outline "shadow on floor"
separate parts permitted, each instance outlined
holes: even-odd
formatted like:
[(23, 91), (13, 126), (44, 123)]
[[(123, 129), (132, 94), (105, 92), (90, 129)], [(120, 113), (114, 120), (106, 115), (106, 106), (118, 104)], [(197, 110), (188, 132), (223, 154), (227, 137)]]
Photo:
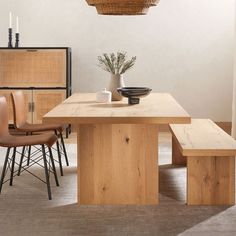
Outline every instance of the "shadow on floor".
[(147, 235), (176, 235), (213, 216), (227, 209), (227, 207), (191, 207), (163, 198), (161, 199), (166, 201), (156, 206), (79, 206), (76, 204), (52, 208), (50, 212), (46, 213), (50, 216), (50, 214), (59, 216), (63, 222), (57, 232), (66, 232), (66, 235)]
[[(149, 206), (79, 206), (76, 202), (77, 189), (76, 162), (76, 156), (73, 162), (69, 168), (65, 167), (65, 175), (60, 177), (60, 187), (56, 187), (52, 178), (52, 185), (53, 201), (47, 200), (46, 186), (26, 173), (24, 173), (18, 178), (14, 178), (14, 184), (11, 188), (6, 184), (0, 197), (0, 235), (9, 236), (16, 236), (20, 235), (29, 236), (68, 236), (72, 235), (87, 236), (124, 236), (129, 235), (174, 236), (219, 213), (225, 211), (228, 207), (220, 206), (189, 206), (185, 205), (185, 180), (186, 169), (181, 167), (176, 167), (169, 165), (160, 166), (160, 204)], [(35, 168), (36, 173), (44, 177), (42, 169)]]

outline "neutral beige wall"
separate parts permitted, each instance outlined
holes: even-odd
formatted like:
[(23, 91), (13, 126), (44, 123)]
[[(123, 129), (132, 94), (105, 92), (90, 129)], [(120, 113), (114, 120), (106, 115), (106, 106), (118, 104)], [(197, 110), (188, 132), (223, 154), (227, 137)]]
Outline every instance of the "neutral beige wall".
[[(234, 64), (233, 81), (233, 91), (232, 108), (232, 125), (231, 134), (236, 140), (236, 16), (235, 19), (235, 23), (234, 40)], [(236, 12), (236, 4), (235, 6), (235, 14)]]
[(116, 17), (98, 16), (93, 8), (87, 6), (85, 0), (0, 0), (0, 46), (5, 46), (7, 42), (8, 13), (10, 9), (15, 15), (19, 15), (20, 19), (21, 41), (23, 46), (71, 46), (73, 50), (73, 91), (96, 91), (108, 85), (109, 75), (96, 67), (96, 58), (100, 53), (121, 50), (127, 51), (129, 55), (136, 55), (138, 59), (135, 68), (124, 76), (127, 85), (143, 85), (151, 87), (155, 91), (172, 93), (176, 98), (193, 117), (211, 118), (217, 121), (231, 121), (232, 82), (233, 68), (234, 0), (161, 0), (159, 5), (151, 9), (147, 16), (129, 17)]

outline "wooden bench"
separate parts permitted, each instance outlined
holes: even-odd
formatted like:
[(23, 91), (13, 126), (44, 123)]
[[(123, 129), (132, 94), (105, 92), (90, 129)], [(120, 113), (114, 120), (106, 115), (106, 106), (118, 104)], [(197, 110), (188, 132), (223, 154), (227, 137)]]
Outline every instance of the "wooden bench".
[(173, 147), (172, 158), (174, 164), (185, 164), (187, 161), (187, 205), (235, 205), (235, 165), (236, 145), (236, 141), (219, 127), (212, 121), (207, 119), (192, 119), (191, 124), (182, 124), (170, 125), (170, 128), (173, 135), (172, 144)]

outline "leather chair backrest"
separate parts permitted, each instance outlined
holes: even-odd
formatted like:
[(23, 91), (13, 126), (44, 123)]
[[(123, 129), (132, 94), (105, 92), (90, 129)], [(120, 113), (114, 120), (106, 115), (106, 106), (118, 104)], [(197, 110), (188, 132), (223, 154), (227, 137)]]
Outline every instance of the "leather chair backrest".
[(0, 137), (5, 135), (9, 134), (8, 127), (8, 108), (6, 98), (4, 96), (0, 96)]
[(22, 91), (15, 91), (11, 93), (12, 100), (13, 106), (13, 107), (14, 125), (16, 129), (19, 128), (26, 123), (27, 117), (27, 115), (25, 111), (25, 100), (24, 95)]

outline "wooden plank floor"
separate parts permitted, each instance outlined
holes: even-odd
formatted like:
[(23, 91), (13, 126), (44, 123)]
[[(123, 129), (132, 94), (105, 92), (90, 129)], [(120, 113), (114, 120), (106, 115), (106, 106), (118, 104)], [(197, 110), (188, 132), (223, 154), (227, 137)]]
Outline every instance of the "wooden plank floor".
[[(171, 136), (167, 133), (160, 133), (160, 140), (159, 158), (160, 170), (160, 204), (156, 206), (87, 206), (77, 207), (76, 180), (76, 146), (74, 143), (73, 134), (67, 142), (67, 146), (71, 167), (65, 167), (65, 176), (60, 178), (60, 187), (56, 187), (53, 179), (51, 180), (53, 197), (52, 201), (47, 200), (46, 186), (28, 174), (23, 172), (22, 176), (14, 178), (14, 186), (10, 187), (6, 184), (3, 187), (3, 192), (0, 196), (0, 235), (9, 236), (21, 235), (28, 236), (36, 236), (55, 235), (59, 236), (76, 235), (102, 236), (107, 235), (156, 235), (160, 236), (171, 235), (236, 235), (236, 207), (229, 208), (222, 206), (189, 206), (185, 205), (186, 192), (186, 168), (182, 167), (175, 167), (170, 165), (171, 159)], [(4, 158), (5, 150), (0, 147), (0, 168), (2, 168)], [(43, 177), (43, 170), (35, 165), (31, 170)]]

